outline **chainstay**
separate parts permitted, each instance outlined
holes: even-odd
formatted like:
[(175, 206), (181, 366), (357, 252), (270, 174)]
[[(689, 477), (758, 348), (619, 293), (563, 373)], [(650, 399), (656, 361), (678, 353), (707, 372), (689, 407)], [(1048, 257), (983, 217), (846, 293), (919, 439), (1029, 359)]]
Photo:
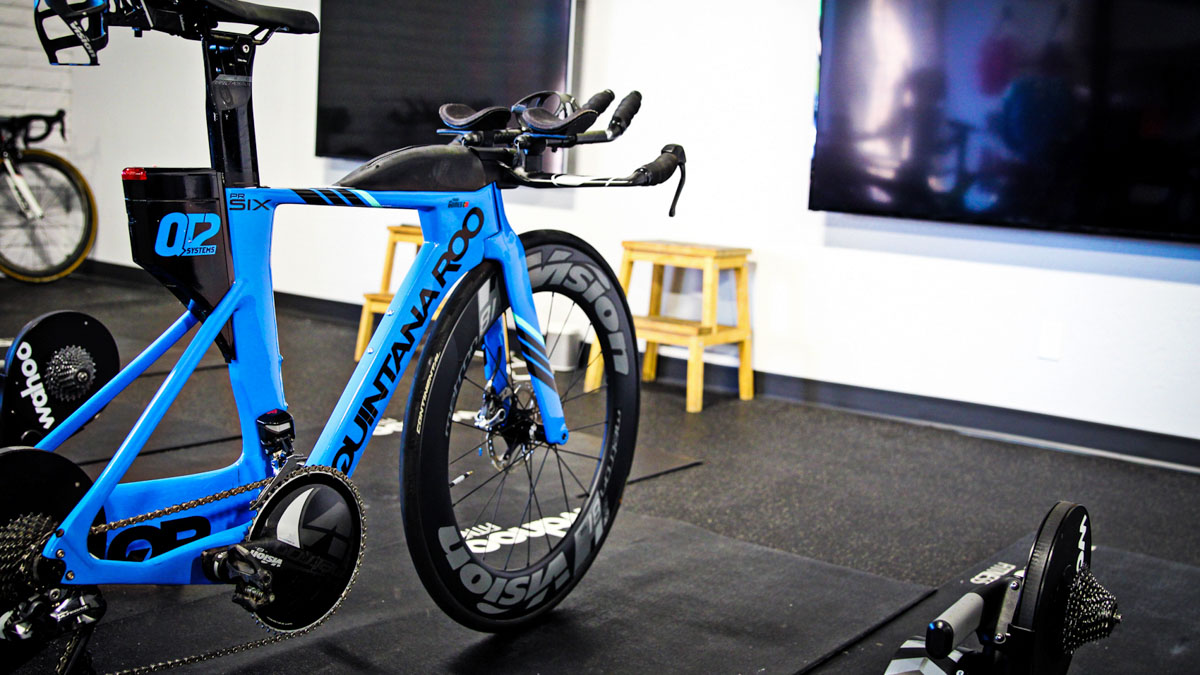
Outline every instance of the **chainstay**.
[(101, 534), (142, 522), (153, 520), (169, 515), (226, 499), (251, 490), (267, 486), (275, 478), (269, 477), (258, 481), (233, 488), (197, 499), (134, 516), (93, 526), (90, 530), (91, 535)]
[[(366, 548), (366, 538), (367, 526), (361, 495), (356, 485), (337, 469), (320, 465), (300, 467), (290, 474), (288, 478), (308, 473), (319, 472), (329, 472), (339, 474), (350, 488), (355, 498), (361, 515), (362, 533), (362, 544), (349, 582), (330, 611), (312, 624), (297, 631), (285, 632), (277, 632), (261, 622), (256, 615), (252, 614), (257, 625), (273, 634), (267, 637), (228, 647), (221, 648), (189, 656), (112, 672), (106, 675), (140, 675), (144, 673), (158, 672), (199, 663), (256, 649), (305, 635), (313, 631), (334, 615), (353, 587), (357, 580)], [(283, 486), (288, 481), (282, 481), (271, 488), (272, 494)], [(240, 493), (253, 488), (258, 484), (252, 484), (240, 487)], [(271, 494), (263, 495), (264, 504)], [(257, 482), (265, 485), (273, 479)]]

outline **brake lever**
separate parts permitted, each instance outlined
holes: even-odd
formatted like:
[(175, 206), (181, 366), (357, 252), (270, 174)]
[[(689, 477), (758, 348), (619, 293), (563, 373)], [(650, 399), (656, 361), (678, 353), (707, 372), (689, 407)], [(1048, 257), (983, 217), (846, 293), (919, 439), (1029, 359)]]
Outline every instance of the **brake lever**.
[(680, 174), (680, 178), (669, 212), (669, 217), (674, 217), (678, 201), (686, 180), (686, 155), (682, 146), (677, 144), (668, 144), (662, 148), (663, 154), (668, 153), (676, 158), (676, 166)]
[(686, 179), (686, 172), (685, 163), (680, 163), (678, 167), (680, 178), (669, 212), (669, 217), (675, 217), (676, 207)]

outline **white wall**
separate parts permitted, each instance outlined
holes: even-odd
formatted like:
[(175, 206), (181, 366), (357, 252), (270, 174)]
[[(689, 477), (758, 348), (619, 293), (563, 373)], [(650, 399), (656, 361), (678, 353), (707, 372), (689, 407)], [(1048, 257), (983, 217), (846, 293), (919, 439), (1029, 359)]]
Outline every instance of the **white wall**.
[[(67, 70), (50, 66), (33, 28), (32, 2), (25, 0), (0, 0), (0, 115), (54, 114), (58, 109), (69, 109), (71, 76)], [(69, 147), (56, 132), (40, 146), (70, 155)], [(68, 126), (74, 120), (67, 118)]]
[[(623, 173), (655, 157), (664, 142), (684, 144), (691, 171), (676, 219), (665, 217), (673, 188), (522, 195), (509, 202), (509, 216), (519, 230), (557, 226), (585, 237), (616, 265), (622, 238), (667, 238), (753, 247), (752, 308), (756, 370), (839, 383), (973, 402), (1200, 439), (1200, 362), (1194, 344), (1200, 333), (1200, 248), (1185, 246), (808, 212), (806, 208), (818, 31), (815, 0), (748, 0), (735, 5), (714, 0), (589, 0), (584, 7), (579, 92), (642, 90), (643, 110), (620, 143), (576, 151), (577, 170), (586, 173)], [(95, 186), (103, 220), (95, 258), (130, 265), (118, 171), (126, 165), (205, 165), (202, 70), (196, 44), (154, 34), (139, 40), (116, 28), (100, 68), (72, 70), (74, 128), (82, 167)], [(284, 291), (353, 303), (377, 284), (384, 235), (379, 223), (405, 220), (360, 210), (288, 208), (278, 216), (274, 256), (277, 288)], [(352, 167), (313, 157), (317, 38), (279, 35), (258, 53), (255, 101), (263, 183), (298, 187), (328, 184)], [(697, 279), (682, 274), (670, 304), (683, 313), (696, 312)], [(635, 312), (645, 309), (648, 271), (637, 270), (631, 300)], [(317, 0), (290, 0), (283, 4), (319, 11)]]

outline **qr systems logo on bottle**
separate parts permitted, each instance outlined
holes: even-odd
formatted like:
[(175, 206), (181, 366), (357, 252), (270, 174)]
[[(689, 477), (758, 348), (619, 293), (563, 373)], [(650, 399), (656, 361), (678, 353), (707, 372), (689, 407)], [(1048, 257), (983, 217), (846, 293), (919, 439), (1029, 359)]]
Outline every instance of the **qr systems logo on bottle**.
[(174, 212), (166, 215), (160, 221), (155, 244), (155, 251), (160, 257), (177, 257), (212, 255), (216, 253), (217, 245), (206, 243), (220, 232), (221, 222), (219, 215), (214, 213), (184, 213)]

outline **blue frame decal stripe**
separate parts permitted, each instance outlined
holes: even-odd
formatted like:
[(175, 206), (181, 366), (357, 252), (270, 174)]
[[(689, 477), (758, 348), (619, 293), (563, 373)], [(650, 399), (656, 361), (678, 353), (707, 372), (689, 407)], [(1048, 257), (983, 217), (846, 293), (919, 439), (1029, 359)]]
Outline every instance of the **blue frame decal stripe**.
[(552, 373), (548, 371), (543, 371), (544, 366), (540, 366), (540, 363), (538, 368), (529, 367), (528, 371), (530, 375), (538, 380), (543, 384), (553, 390), (555, 386)]
[(330, 201), (330, 203), (336, 206), (338, 201), (347, 205), (353, 205), (349, 199), (336, 190), (331, 188), (315, 188), (315, 191)]
[(531, 325), (519, 315), (514, 315), (515, 321), (518, 328), (526, 333), (536, 343), (540, 344), (542, 341), (540, 334), (540, 330)]
[(545, 371), (550, 372), (550, 365), (548, 357), (543, 351), (535, 346), (529, 344), (524, 336), (520, 334), (519, 341), (522, 346), (522, 352), (527, 361), (531, 362), (539, 366)]
[(373, 207), (381, 207), (382, 205), (368, 192), (355, 189), (347, 189), (347, 191), (359, 197), (367, 204)]
[(296, 189), (292, 191), (305, 203), (312, 205), (333, 205), (328, 199), (314, 190), (306, 189)]
[(379, 207), (384, 206), (366, 191), (337, 187), (325, 187), (323, 188), (297, 189), (292, 190), (305, 204), (316, 205), (349, 206), (361, 206)]
[(331, 189), (353, 206), (367, 206), (366, 202), (360, 197), (352, 191), (342, 188), (335, 188), (337, 187)]

